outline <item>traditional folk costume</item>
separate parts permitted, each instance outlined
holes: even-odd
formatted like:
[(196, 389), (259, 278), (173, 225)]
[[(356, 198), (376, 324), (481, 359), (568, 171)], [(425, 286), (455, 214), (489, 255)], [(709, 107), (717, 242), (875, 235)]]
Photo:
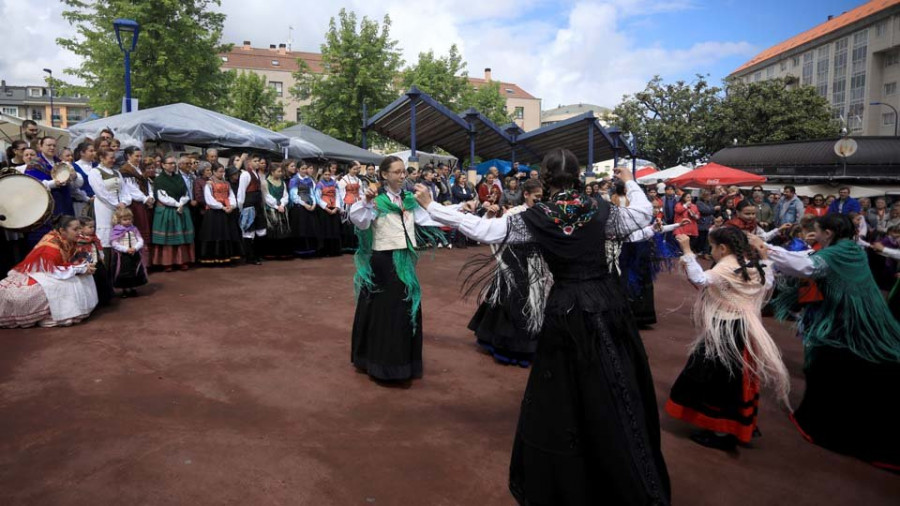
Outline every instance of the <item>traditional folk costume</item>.
[(71, 164), (78, 175), (73, 190), (73, 204), (74, 210), (77, 216), (85, 216), (93, 218), (93, 207), (90, 200), (94, 197), (94, 192), (88, 177), (88, 173), (93, 167), (92, 163), (83, 159)]
[[(318, 205), (316, 199), (316, 183), (314, 179), (308, 176), (301, 176), (297, 174), (291, 178), (289, 185), (290, 201), (291, 205), (290, 214), (291, 231), (294, 237), (294, 253), (300, 257), (313, 257), (321, 247), (318, 216)], [(308, 210), (305, 206), (313, 206), (313, 210)]]
[(325, 210), (340, 209), (336, 183), (333, 179), (328, 181), (322, 180), (317, 183), (316, 188), (316, 200), (319, 204), (318, 217), (322, 242), (321, 254), (324, 256), (339, 256), (341, 253), (341, 217), (339, 212), (332, 214)]
[[(355, 255), (356, 273), (354, 281), (358, 296), (351, 341), (351, 362), (377, 380), (404, 380), (422, 377), (422, 339), (421, 290), (415, 270), (418, 255), (415, 250), (418, 242), (416, 225), (437, 225), (418, 204), (413, 193), (405, 192), (401, 195), (388, 190), (369, 203), (362, 199), (352, 206), (349, 213), (350, 220), (359, 230), (359, 247)], [(422, 228), (419, 233), (427, 233), (427, 229)]]
[(693, 285), (701, 290), (693, 309), (693, 319), (700, 332), (686, 366), (675, 382), (665, 409), (672, 416), (705, 430), (733, 436), (737, 442), (749, 443), (757, 426), (760, 382), (772, 382), (776, 387), (779, 399), (788, 405), (789, 376), (778, 348), (762, 323), (761, 310), (767, 299), (773, 284), (773, 274), (764, 266), (766, 274), (764, 281), (755, 268), (748, 267), (749, 282), (743, 279), (737, 257), (731, 255), (722, 258), (711, 270), (704, 272), (694, 255), (681, 257), (688, 277)]
[[(152, 234), (153, 214), (154, 210), (145, 204), (153, 195), (153, 182), (142, 173), (141, 169), (133, 166), (129, 163), (125, 163), (120, 167), (119, 171), (125, 179), (131, 195), (131, 203), (128, 207), (132, 211), (134, 225), (139, 230), (142, 237), (150, 238)], [(140, 251), (143, 266), (151, 265), (151, 246), (146, 243)]]
[(654, 282), (659, 271), (670, 268), (672, 259), (677, 256), (672, 248), (668, 246), (667, 235), (680, 226), (677, 224), (663, 225), (657, 233), (656, 226), (649, 226), (633, 233), (621, 245), (621, 251), (617, 253), (608, 249), (607, 254), (612, 256), (611, 260), (617, 260), (615, 267), (618, 273), (636, 323), (640, 326), (649, 326), (657, 323), (654, 295)]
[[(834, 451), (851, 455), (887, 469), (900, 470), (900, 434), (896, 428), (895, 404), (890, 393), (900, 382), (900, 325), (891, 314), (872, 276), (864, 250), (851, 240), (843, 239), (810, 255), (806, 252), (791, 252), (769, 245), (769, 256), (779, 271), (787, 276), (813, 278), (821, 295), (820, 300), (806, 304), (801, 313), (799, 328), (804, 342), (806, 389), (799, 407), (793, 412), (792, 419), (807, 440)], [(801, 294), (797, 288), (784, 287), (774, 303), (778, 317), (786, 317)]]
[(775, 228), (767, 232), (758, 225), (758, 220), (745, 221), (738, 216), (736, 216), (725, 222), (724, 226), (731, 226), (739, 229), (749, 234), (758, 236), (766, 242), (770, 241), (779, 234), (780, 230), (779, 228)]
[(112, 286), (109, 279), (108, 270), (104, 262), (104, 250), (100, 240), (95, 233), (89, 236), (80, 233), (76, 242), (77, 246), (74, 263), (79, 263), (84, 262), (94, 266), (95, 270), (93, 276), (98, 298), (98, 306), (104, 306), (110, 303), (113, 293)]
[(129, 188), (124, 178), (117, 170), (99, 165), (89, 170), (88, 175), (89, 182), (94, 190), (94, 204), (93, 202), (96, 230), (96, 234), (104, 248), (111, 249), (110, 234), (113, 227), (113, 218), (115, 210), (120, 203), (130, 207), (132, 200), (132, 192)]
[[(288, 211), (289, 193), (283, 180), (276, 180), (267, 177), (263, 182), (266, 211), (266, 216), (267, 229), (266, 234), (260, 241), (260, 247), (262, 255), (267, 258), (279, 258), (284, 259), (293, 258), (293, 239), (290, 226)], [(279, 206), (283, 206), (284, 212), (277, 211)]]
[[(481, 303), (467, 326), (475, 333), (477, 344), (490, 353), (498, 363), (529, 367), (537, 347), (537, 338), (529, 332), (526, 313), (528, 300), (528, 290), (531, 268), (516, 260), (527, 252), (518, 244), (507, 244), (503, 246), (491, 245), (492, 251), (497, 260), (502, 266), (495, 278), (481, 298)], [(506, 214), (517, 214), (527, 210), (525, 204), (509, 209)], [(513, 283), (507, 283), (506, 279), (511, 279)]]
[(341, 205), (342, 213), (342, 234), (341, 236), (342, 248), (347, 251), (352, 252), (356, 250), (358, 243), (355, 231), (355, 228), (346, 216), (349, 211), (350, 207), (362, 198), (362, 189), (361, 180), (357, 177), (347, 174), (338, 182), (338, 199)]
[(65, 239), (58, 231), (54, 230), (44, 236), (21, 263), (8, 273), (8, 277), (0, 281), (0, 328), (29, 327), (35, 325), (43, 327), (66, 326), (80, 321), (89, 316), (96, 306), (98, 301), (94, 280), (89, 276), (83, 276), (88, 267), (87, 263), (75, 264), (71, 263), (76, 252), (76, 245)]
[[(139, 252), (144, 248), (144, 241), (138, 228), (133, 225), (126, 227), (122, 225), (115, 225), (110, 235), (110, 240), (112, 247), (112, 254), (110, 260), (110, 270), (114, 288), (131, 289), (147, 284), (146, 268), (143, 263), (142, 257)], [(128, 253), (129, 249), (133, 249), (135, 253)]]
[(522, 243), (528, 252), (523, 260), (543, 271), (529, 277), (528, 329), (537, 332), (538, 346), (525, 392), (510, 467), (510, 490), (520, 504), (668, 504), (670, 496), (669, 478), (660, 448), (660, 431), (655, 392), (647, 357), (617, 278), (597, 265), (606, 265), (606, 241), (609, 236), (621, 240), (650, 223), (652, 209), (640, 187), (631, 180), (625, 184), (631, 204), (628, 208), (611, 207), (607, 202), (582, 198), (575, 190), (561, 192), (521, 213), (496, 219), (479, 218), (433, 203), (427, 208), (432, 217), (483, 243)]
[(35, 161), (28, 165), (24, 173), (40, 181), (50, 191), (54, 205), (51, 217), (39, 227), (28, 232), (26, 238), (29, 246), (37, 244), (51, 229), (51, 218), (62, 215), (75, 215), (72, 193), (77, 181), (70, 182), (60, 187), (52, 177), (52, 172), (54, 165), (61, 162), (57, 157), (51, 161), (46, 159), (43, 154), (39, 153)]
[[(194, 252), (194, 229), (188, 204), (191, 199), (184, 179), (179, 173), (169, 174), (163, 172), (154, 179), (154, 186), (156, 205), (153, 220), (153, 229), (151, 241), (154, 245), (152, 257), (153, 265), (158, 265), (170, 269), (175, 265), (180, 265), (184, 268), (195, 260)], [(177, 208), (181, 208), (180, 214)]]
[[(242, 240), (239, 222), (240, 213), (237, 207), (237, 202), (230, 183), (212, 178), (203, 188), (206, 210), (204, 214), (203, 224), (199, 236), (199, 251), (198, 255), (200, 263), (206, 265), (221, 265), (239, 261), (242, 257)], [(233, 208), (231, 213), (225, 213), (225, 205)]]
[(244, 252), (248, 262), (259, 263), (259, 256), (254, 247), (254, 238), (266, 236), (265, 205), (260, 177), (254, 170), (245, 169), (241, 171), (236, 199), (241, 210), (240, 224), (243, 236)]

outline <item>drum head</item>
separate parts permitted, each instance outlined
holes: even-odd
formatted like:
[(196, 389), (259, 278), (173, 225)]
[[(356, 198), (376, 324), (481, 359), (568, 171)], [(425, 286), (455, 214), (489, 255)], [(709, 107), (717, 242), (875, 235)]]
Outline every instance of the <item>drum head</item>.
[(70, 169), (64, 166), (62, 166), (57, 169), (54, 169), (52, 176), (57, 185), (64, 185), (68, 184), (71, 173)]
[(36, 225), (40, 225), (52, 212), (53, 202), (50, 193), (41, 182), (29, 176), (18, 174), (13, 174), (0, 177), (0, 227), (17, 231), (26, 230)]

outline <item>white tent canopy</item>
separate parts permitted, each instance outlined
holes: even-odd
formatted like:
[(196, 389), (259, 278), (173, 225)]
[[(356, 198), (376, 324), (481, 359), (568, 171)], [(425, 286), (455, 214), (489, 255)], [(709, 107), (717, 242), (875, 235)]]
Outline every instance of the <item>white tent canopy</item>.
[(694, 169), (683, 165), (678, 165), (666, 169), (662, 171), (656, 172), (640, 178), (636, 181), (640, 184), (653, 184), (660, 180), (665, 181), (682, 175)]
[(177, 103), (80, 123), (70, 128), (73, 143), (87, 137), (96, 138), (104, 128), (109, 128), (114, 132), (117, 138), (142, 144), (147, 141), (165, 142), (203, 147), (246, 148), (281, 153), (289, 144), (289, 138), (248, 122), (188, 104)]
[[(418, 159), (419, 167), (423, 167), (430, 162), (436, 166), (440, 163), (443, 163), (452, 167), (458, 165), (458, 159), (451, 155), (444, 155), (420, 151), (417, 150), (416, 154)], [(411, 155), (411, 150), (407, 150), (388, 154), (388, 156), (396, 156), (403, 160), (405, 164)]]
[[(16, 140), (24, 139), (21, 126), (25, 120), (16, 116), (0, 113), (0, 142), (4, 143), (4, 147)], [(63, 146), (68, 145), (70, 135), (68, 130), (38, 124), (38, 128), (40, 132), (40, 136), (48, 136), (56, 138), (59, 145)]]

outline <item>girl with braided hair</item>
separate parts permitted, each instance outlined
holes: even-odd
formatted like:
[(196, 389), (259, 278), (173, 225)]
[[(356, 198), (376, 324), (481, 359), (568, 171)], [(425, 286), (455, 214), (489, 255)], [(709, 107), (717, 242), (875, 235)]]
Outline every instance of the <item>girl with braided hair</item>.
[(690, 238), (684, 234), (676, 237), (684, 253), (682, 259), (689, 281), (701, 291), (693, 309), (693, 321), (700, 331), (686, 366), (675, 382), (665, 409), (670, 415), (700, 428), (690, 439), (704, 446), (731, 451), (738, 442), (747, 444), (753, 436), (757, 423), (760, 383), (772, 384), (780, 400), (787, 405), (790, 379), (779, 350), (761, 322), (761, 309), (769, 295), (773, 277), (768, 270), (768, 263), (758, 250), (750, 246), (747, 235), (736, 227), (725, 226), (710, 233), (709, 241), (716, 267), (704, 272), (690, 248)]

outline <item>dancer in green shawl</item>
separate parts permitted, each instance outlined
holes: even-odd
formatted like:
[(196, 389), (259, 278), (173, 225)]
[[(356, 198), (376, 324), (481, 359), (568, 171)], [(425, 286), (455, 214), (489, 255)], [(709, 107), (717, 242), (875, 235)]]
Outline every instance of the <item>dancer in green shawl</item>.
[[(814, 279), (822, 295), (821, 300), (804, 306), (799, 325), (804, 344), (806, 388), (803, 400), (791, 417), (807, 440), (831, 450), (855, 456), (884, 468), (900, 470), (900, 434), (896, 426), (896, 389), (900, 382), (900, 325), (891, 314), (872, 276), (864, 250), (853, 241), (857, 229), (848, 217), (836, 213), (817, 218), (815, 225), (816, 241), (824, 247), (812, 256), (758, 243), (756, 247), (767, 247), (769, 256), (780, 273), (788, 276)], [(785, 317), (798, 300), (798, 289), (784, 289), (773, 302), (778, 316)]]
[(194, 228), (189, 210), (183, 208), (191, 200), (188, 187), (183, 177), (176, 169), (174, 157), (166, 157), (163, 165), (164, 171), (154, 179), (154, 197), (157, 203), (153, 219), (151, 242), (154, 246), (152, 254), (152, 264), (162, 266), (167, 273), (177, 265), (185, 271), (195, 259), (194, 250)]
[(355, 366), (377, 380), (386, 381), (401, 381), (422, 377), (422, 332), (421, 290), (415, 270), (417, 258), (416, 247), (420, 244), (437, 244), (437, 240), (426, 236), (433, 233), (440, 224), (431, 220), (428, 214), (418, 204), (413, 193), (401, 190), (407, 172), (402, 159), (388, 155), (381, 164), (378, 175), (384, 180), (383, 194), (372, 184), (366, 191), (365, 198), (352, 205), (348, 214), (350, 221), (356, 226), (360, 244), (354, 258), (357, 270), (354, 280), (358, 301), (352, 332), (351, 359)]

